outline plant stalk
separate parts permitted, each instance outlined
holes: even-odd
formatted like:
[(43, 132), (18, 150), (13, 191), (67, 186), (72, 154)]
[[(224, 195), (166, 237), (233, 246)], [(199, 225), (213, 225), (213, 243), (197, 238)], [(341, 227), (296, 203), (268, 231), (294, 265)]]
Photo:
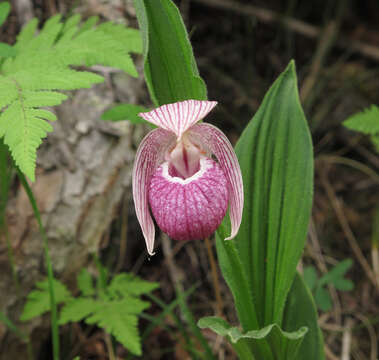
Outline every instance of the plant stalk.
[(54, 277), (52, 265), (48, 246), (48, 242), (44, 227), (43, 226), (37, 204), (32, 191), (23, 173), (17, 168), (17, 173), (22, 185), (27, 193), (29, 200), (31, 204), (37, 221), (39, 226), (40, 232), (43, 238), (44, 255), (46, 263), (48, 279), (49, 291), (50, 302), (51, 320), (52, 324), (51, 325), (52, 338), (53, 356), (53, 360), (59, 360), (59, 347), (59, 330), (57, 310), (57, 306), (55, 298), (54, 287)]

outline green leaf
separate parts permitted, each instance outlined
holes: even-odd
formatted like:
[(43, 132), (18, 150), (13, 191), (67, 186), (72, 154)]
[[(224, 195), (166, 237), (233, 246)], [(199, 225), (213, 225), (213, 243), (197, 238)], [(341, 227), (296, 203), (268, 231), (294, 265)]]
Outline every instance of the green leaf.
[(347, 259), (340, 262), (336, 265), (330, 271), (320, 278), (319, 282), (320, 286), (328, 283), (334, 283), (336, 280), (343, 279), (343, 278), (348, 270), (350, 269), (353, 264), (352, 260), (351, 259)]
[[(150, 306), (150, 303), (143, 301), (138, 298), (141, 294), (146, 294), (157, 288), (160, 284), (145, 281), (131, 274), (124, 273), (116, 275), (107, 286), (107, 270), (95, 256), (95, 261), (99, 270), (99, 275), (97, 284), (98, 290), (96, 293), (93, 287), (92, 279), (89, 273), (84, 268), (80, 273), (78, 277), (78, 284), (83, 296), (76, 298), (72, 298), (65, 302), (60, 312), (59, 323), (63, 325), (72, 322), (84, 321), (89, 324), (94, 324), (105, 329), (108, 333), (112, 335), (120, 342), (131, 352), (136, 355), (141, 355), (141, 347), (137, 324), (140, 313)], [(88, 297), (92, 295), (97, 297)]]
[(136, 315), (138, 315), (150, 305), (148, 303), (135, 298), (128, 298), (118, 301), (104, 301), (87, 298), (78, 298), (67, 302), (62, 309), (59, 324), (65, 324), (69, 322), (77, 322), (85, 319), (86, 324), (95, 324), (99, 327), (104, 328), (108, 333), (112, 335), (122, 344), (135, 355), (141, 355), (141, 348), (140, 339), (137, 326), (138, 319)]
[(98, 26), (98, 29), (112, 37), (113, 40), (116, 40), (124, 45), (125, 51), (141, 54), (143, 50), (142, 40), (141, 33), (139, 30), (128, 28), (122, 25), (109, 22), (105, 22)]
[(21, 31), (17, 36), (17, 40), (14, 46), (18, 50), (25, 48), (28, 44), (33, 38), (37, 28), (38, 24), (38, 20), (37, 18), (33, 18), (30, 22), (23, 27)]
[(23, 105), (26, 107), (38, 107), (53, 106), (61, 104), (65, 100), (67, 99), (67, 95), (58, 92), (50, 91), (35, 91), (25, 90), (24, 93)]
[(235, 242), (244, 272), (247, 277), (250, 290), (253, 296), (258, 320), (261, 327), (274, 323), (281, 324), (286, 298), (296, 272), (296, 267), (304, 246), (312, 204), (313, 186), (313, 156), (311, 138), (305, 117), (299, 100), (294, 62), (292, 60), (287, 68), (274, 83), (266, 95), (259, 109), (242, 134), (236, 146), (236, 151), (241, 167), (245, 191), (245, 201), (242, 223)]
[(59, 324), (62, 325), (66, 324), (70, 322), (77, 322), (81, 321), (88, 316), (102, 308), (103, 304), (96, 300), (91, 298), (86, 298), (81, 297), (77, 298), (74, 298), (69, 301), (65, 303), (61, 310), (59, 317)]
[(80, 15), (71, 16), (66, 22), (61, 22), (61, 15), (56, 15), (45, 22), (41, 31), (37, 33), (38, 22), (35, 18), (24, 27), (17, 38), (16, 44), (12, 47), (0, 43), (0, 57), (5, 50), (9, 56), (2, 61), (0, 80), (0, 137), (4, 137), (4, 142), (9, 146), (11, 154), (20, 170), (33, 181), (36, 161), (36, 151), (42, 140), (53, 127), (44, 120), (52, 121), (56, 119), (56, 115), (40, 107), (58, 105), (68, 97), (59, 91), (88, 88), (97, 83), (104, 81), (103, 77), (90, 71), (76, 71), (71, 66), (90, 66), (98, 64), (119, 68), (133, 76), (138, 75), (129, 53), (141, 51), (141, 35), (137, 30), (124, 28), (124, 26), (106, 22), (97, 27), (93, 27), (96, 17), (90, 20), (81, 27), (79, 23)]
[[(4, 143), (8, 145), (17, 166), (34, 182), (34, 173), (36, 157), (36, 148), (41, 144), (42, 140), (48, 132), (52, 131), (52, 126), (44, 120), (54, 121), (56, 118), (54, 114), (46, 110), (24, 107), (23, 101), (16, 101), (0, 114), (0, 137), (4, 135)], [(19, 120), (16, 123), (15, 119)]]
[(83, 268), (80, 272), (77, 278), (77, 285), (83, 296), (90, 296), (95, 294), (95, 289), (93, 285), (93, 282), (91, 274), (89, 273), (87, 269)]
[(79, 34), (88, 30), (92, 28), (97, 24), (99, 20), (99, 16), (91, 16), (84, 22), (79, 30), (78, 34)]
[(107, 288), (107, 293), (112, 297), (122, 296), (123, 297), (133, 296), (137, 296), (148, 293), (154, 290), (159, 287), (159, 284), (154, 282), (150, 282), (143, 280), (138, 277), (131, 274), (126, 273), (122, 273), (115, 276), (112, 280), (110, 284)]
[(372, 135), (379, 134), (379, 107), (374, 105), (370, 105), (372, 107), (364, 109), (364, 110), (353, 115), (343, 122), (343, 125), (349, 129), (354, 130), (360, 132), (364, 134)]
[[(220, 318), (214, 317), (204, 317), (198, 323), (199, 327), (204, 328), (209, 328), (218, 334), (227, 337), (229, 341), (233, 344), (245, 341), (244, 348), (251, 348), (253, 352), (260, 347), (260, 344), (263, 340), (269, 344), (272, 351), (273, 358), (277, 360), (291, 360), (298, 355), (297, 354), (303, 339), (308, 330), (306, 327), (302, 327), (296, 331), (292, 332), (283, 331), (277, 324), (271, 324), (259, 330), (253, 330), (246, 332), (241, 332), (239, 328), (230, 326), (227, 322)], [(261, 355), (253, 354), (258, 359), (268, 359), (265, 357), (258, 357)]]
[(183, 22), (178, 9), (171, 0), (134, 0), (135, 7), (140, 28), (142, 32), (143, 42), (144, 68), (146, 82), (152, 99), (156, 106), (188, 99), (195, 99), (202, 100), (206, 99), (206, 87), (199, 75), (189, 39)]
[(137, 322), (138, 320), (136, 316), (149, 306), (149, 303), (136, 299), (126, 299), (119, 302), (106, 303), (84, 321), (88, 324), (95, 324), (100, 327), (103, 328), (112, 335), (132, 353), (136, 355), (140, 355), (142, 354), (139, 334), (138, 333)]
[(144, 123), (148, 124), (149, 123), (137, 115), (142, 112), (146, 112), (150, 110), (142, 106), (130, 104), (121, 104), (112, 107), (104, 112), (101, 116), (102, 120), (113, 121), (117, 121), (128, 120), (134, 124)]
[(315, 267), (313, 266), (307, 266), (309, 267), (305, 267), (303, 273), (304, 281), (311, 291), (312, 290), (314, 289), (317, 283), (318, 279)]
[(300, 275), (296, 274), (293, 284), (288, 295), (283, 320), (283, 324), (282, 328), (291, 332), (296, 330), (300, 327), (304, 326), (308, 328), (308, 332), (305, 337), (300, 349), (297, 357), (292, 358), (291, 360), (325, 360), (324, 347), (322, 334), (318, 325), (318, 319), (316, 307), (310, 291), (306, 286)]
[(12, 57), (16, 56), (17, 52), (15, 48), (10, 45), (6, 44), (7, 43), (0, 42), (0, 57), (6, 58), (11, 57)]
[(342, 278), (335, 278), (332, 282), (336, 289), (342, 291), (350, 291), (354, 289), (354, 283), (350, 280)]
[(1, 3), (0, 4), (0, 26), (4, 23), (8, 16), (11, 8), (10, 9), (10, 4), (7, 2), (3, 2)]
[(237, 313), (242, 326), (245, 331), (252, 329), (258, 329), (259, 325), (256, 313), (255, 306), (249, 285), (247, 275), (240, 260), (234, 241), (223, 241), (228, 235), (227, 227), (223, 224), (221, 224), (216, 233), (216, 244), (218, 259), (224, 278), (232, 292)]
[(329, 294), (328, 290), (321, 286), (319, 286), (316, 288), (315, 295), (315, 300), (319, 308), (323, 311), (329, 311), (332, 307), (332, 301)]
[[(30, 292), (27, 297), (27, 301), (24, 307), (22, 314), (20, 318), (21, 321), (27, 321), (33, 318), (37, 317), (50, 310), (50, 298), (48, 286), (48, 281), (46, 280), (41, 282), (37, 282), (36, 285), (37, 289)], [(57, 280), (54, 279), (53, 284), (56, 305), (57, 304), (68, 301), (72, 298), (71, 293), (67, 290), (66, 286)]]

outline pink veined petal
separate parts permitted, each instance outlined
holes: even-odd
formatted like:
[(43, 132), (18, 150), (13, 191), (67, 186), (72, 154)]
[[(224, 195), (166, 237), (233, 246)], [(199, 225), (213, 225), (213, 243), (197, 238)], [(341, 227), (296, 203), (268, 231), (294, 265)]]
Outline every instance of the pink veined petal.
[(142, 113), (138, 114), (147, 121), (161, 128), (175, 133), (178, 139), (180, 139), (183, 133), (197, 122), (204, 118), (216, 105), (216, 101), (185, 100), (184, 101), (163, 105), (149, 112)]
[(231, 223), (231, 235), (224, 240), (227, 240), (234, 238), (238, 232), (241, 223), (244, 198), (242, 174), (240, 168), (237, 157), (231, 144), (223, 132), (213, 125), (203, 123), (192, 126), (188, 133), (190, 138), (190, 139), (204, 147), (215, 155), (229, 183), (230, 211), (229, 211)]
[(153, 221), (149, 211), (148, 196), (149, 187), (151, 179), (156, 169), (162, 161), (166, 151), (171, 145), (175, 143), (175, 136), (171, 133), (162, 129), (155, 129), (146, 135), (140, 144), (137, 151), (133, 169), (132, 182), (134, 203), (137, 217), (143, 233), (149, 255), (153, 255), (155, 232), (154, 222)]

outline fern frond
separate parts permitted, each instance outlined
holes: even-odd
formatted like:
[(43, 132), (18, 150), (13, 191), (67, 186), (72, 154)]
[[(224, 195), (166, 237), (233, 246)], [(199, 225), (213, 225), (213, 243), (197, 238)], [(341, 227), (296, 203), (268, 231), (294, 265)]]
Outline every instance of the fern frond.
[(82, 33), (94, 27), (99, 21), (99, 16), (91, 16), (86, 20), (80, 28), (78, 32), (78, 34)]
[(18, 34), (16, 42), (14, 46), (17, 50), (23, 49), (33, 38), (37, 28), (38, 24), (38, 20), (37, 18), (33, 18), (29, 23), (24, 26), (19, 34)]
[(16, 56), (17, 52), (15, 48), (5, 43), (0, 42), (0, 58), (7, 58)]
[(6, 106), (10, 104), (17, 98), (18, 94), (18, 92), (16, 84), (13, 80), (4, 76), (0, 75), (0, 110)]
[[(98, 18), (94, 17), (87, 20), (83, 26), (79, 25), (80, 15), (71, 16), (66, 22), (61, 22), (61, 15), (56, 15), (47, 21), (37, 36), (36, 34), (38, 20), (34, 19), (22, 29), (13, 48), (17, 50), (15, 56), (7, 58), (3, 61), (0, 71), (0, 125), (0, 137), (4, 136), (4, 142), (8, 145), (16, 163), (20, 168), (30, 179), (34, 180), (36, 150), (41, 141), (52, 128), (46, 120), (51, 121), (55, 120), (55, 116), (41, 107), (58, 105), (68, 97), (59, 91), (89, 88), (94, 84), (104, 81), (103, 77), (92, 72), (74, 70), (71, 66), (91, 66), (97, 64), (119, 68), (133, 76), (137, 76), (137, 72), (128, 52), (138, 50), (138, 31), (127, 31), (121, 26), (95, 26)], [(132, 42), (128, 48), (128, 40)]]
[(95, 294), (95, 290), (93, 285), (93, 281), (91, 276), (89, 272), (84, 268), (80, 271), (80, 272), (77, 278), (77, 285), (83, 296), (90, 296)]
[(138, 322), (138, 319), (136, 315), (140, 313), (148, 307), (149, 307), (149, 303), (136, 299), (126, 299), (118, 302), (104, 302), (102, 307), (100, 307), (84, 321), (88, 324), (95, 324), (100, 327), (103, 328), (112, 335), (131, 352), (136, 355), (142, 355), (140, 340), (137, 326)]
[(82, 17), (78, 14), (75, 14), (66, 20), (66, 21), (63, 28), (63, 33), (67, 31), (72, 28), (77, 28), (77, 25), (79, 25), (81, 18)]
[[(52, 126), (46, 120), (52, 121), (56, 120), (56, 116), (49, 111), (26, 106), (23, 101), (15, 101), (0, 115), (0, 136), (4, 136), (4, 142), (9, 148), (17, 166), (34, 181), (34, 174), (36, 158), (36, 150), (48, 132), (52, 131)], [(13, 121), (15, 118), (19, 120), (17, 122)]]
[(368, 135), (372, 135), (379, 134), (379, 109), (376, 105), (371, 105), (371, 107), (353, 115), (343, 122), (343, 125), (348, 128)]
[(108, 293), (113, 297), (120, 296), (120, 295), (125, 297), (130, 296), (137, 296), (148, 293), (159, 287), (159, 284), (157, 283), (145, 281), (131, 274), (127, 273), (123, 273), (115, 276), (108, 287)]
[(66, 324), (70, 322), (78, 322), (84, 320), (88, 316), (102, 308), (103, 304), (99, 301), (91, 298), (78, 297), (80, 298), (74, 298), (66, 303), (63, 307), (60, 313), (59, 318), (59, 324), (62, 325)]
[[(20, 318), (21, 321), (27, 321), (31, 319), (39, 316), (50, 310), (50, 296), (48, 286), (48, 281), (46, 280), (41, 282), (37, 282), (36, 285), (37, 289), (30, 292), (27, 297), (27, 301), (24, 307), (23, 312)], [(64, 284), (55, 279), (53, 284), (55, 299), (57, 304), (71, 300), (71, 293), (67, 289)]]
[[(104, 32), (99, 28), (94, 28), (73, 37), (70, 42), (67, 42), (65, 38), (58, 40), (55, 49), (62, 63), (68, 63), (76, 65), (82, 65), (91, 66), (97, 64), (119, 68), (137, 78), (138, 74), (131, 58), (125, 51), (125, 44), (122, 44), (119, 40), (115, 40), (112, 36)], [(127, 43), (128, 37), (123, 40)]]
[(84, 321), (89, 324), (94, 324), (105, 329), (108, 333), (112, 335), (131, 352), (137, 355), (141, 355), (141, 348), (140, 339), (138, 331), (138, 315), (151, 305), (149, 303), (138, 298), (141, 295), (150, 292), (159, 286), (157, 283), (150, 283), (130, 274), (118, 274), (112, 280), (109, 286), (107, 286), (104, 292), (100, 289), (99, 298), (87, 297), (95, 293), (91, 277), (87, 270), (83, 269), (78, 276), (78, 286), (82, 292), (82, 296), (78, 298), (74, 298), (64, 304), (61, 311), (59, 321), (61, 325), (70, 322)]
[(111, 37), (115, 40), (123, 44), (126, 49), (131, 52), (140, 53), (142, 52), (142, 43), (140, 33), (137, 29), (127, 28), (120, 24), (110, 23), (112, 22), (108, 22), (102, 24), (98, 26), (98, 29), (102, 31)]

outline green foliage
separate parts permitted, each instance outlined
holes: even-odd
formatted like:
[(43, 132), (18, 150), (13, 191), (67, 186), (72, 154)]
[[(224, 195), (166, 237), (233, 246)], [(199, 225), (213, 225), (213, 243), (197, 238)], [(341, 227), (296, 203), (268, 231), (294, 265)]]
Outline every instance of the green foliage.
[(340, 262), (336, 265), (326, 274), (319, 278), (318, 277), (316, 270), (313, 266), (309, 266), (304, 269), (304, 279), (306, 283), (309, 288), (314, 294), (316, 303), (319, 308), (324, 311), (329, 311), (332, 307), (332, 302), (328, 291), (326, 287), (329, 284), (333, 285), (337, 290), (344, 291), (350, 291), (354, 288), (354, 284), (351, 280), (345, 279), (345, 275), (352, 265), (353, 264), (351, 259), (347, 259)]
[(0, 48), (0, 55), (8, 57), (1, 63), (0, 72), (0, 138), (4, 136), (4, 142), (8, 145), (17, 166), (33, 181), (36, 156), (36, 150), (47, 133), (52, 130), (52, 126), (47, 122), (56, 120), (56, 116), (51, 111), (41, 108), (49, 106), (56, 106), (63, 102), (68, 96), (59, 91), (88, 88), (95, 84), (103, 81), (103, 77), (92, 72), (75, 70), (72, 66), (91, 66), (97, 64), (119, 68), (133, 76), (138, 76), (129, 52), (141, 52), (142, 46), (139, 31), (108, 22), (95, 26), (97, 18), (90, 18), (80, 27), (80, 15), (75, 15), (62, 23), (60, 15), (56, 15), (46, 22), (40, 32), (36, 35), (37, 25), (37, 20), (33, 19), (21, 31), (13, 47)]
[(95, 289), (93, 285), (93, 280), (91, 275), (88, 271), (87, 269), (83, 268), (80, 272), (77, 277), (77, 284), (78, 288), (84, 297), (85, 296), (91, 296), (95, 294)]
[[(31, 319), (39, 316), (49, 311), (50, 311), (50, 298), (48, 284), (48, 280), (43, 281), (36, 283), (36, 289), (30, 292), (27, 297), (27, 301), (24, 307), (22, 314), (20, 318), (21, 321), (27, 321)], [(56, 304), (60, 304), (69, 301), (72, 297), (70, 293), (64, 284), (55, 279), (54, 278), (53, 285)]]
[[(81, 294), (74, 298), (64, 285), (58, 281), (54, 280), (54, 290), (57, 303), (62, 304), (59, 319), (61, 325), (71, 322), (84, 321), (88, 324), (94, 324), (111, 334), (132, 353), (136, 355), (141, 355), (141, 345), (138, 330), (138, 316), (151, 304), (140, 299), (141, 295), (149, 293), (158, 287), (158, 284), (145, 281), (131, 274), (124, 273), (116, 275), (108, 284), (105, 272), (98, 276), (98, 287), (95, 289), (92, 277), (86, 269), (82, 269), (77, 278), (77, 284)], [(47, 281), (37, 283), (38, 290), (32, 291), (28, 296), (21, 319), (25, 321), (41, 315), (49, 310), (49, 297)]]
[[(316, 317), (309, 309), (313, 307), (312, 298), (305, 295), (300, 284), (299, 290), (308, 311), (303, 313), (293, 327), (282, 320), (288, 318), (286, 305), (296, 273), (296, 267), (304, 246), (312, 203), (313, 171), (313, 159), (311, 139), (306, 120), (299, 101), (295, 68), (292, 61), (287, 68), (274, 83), (266, 95), (261, 106), (242, 134), (235, 149), (240, 163), (244, 185), (245, 198), (243, 218), (239, 232), (235, 239), (230, 241), (223, 240), (230, 232), (227, 217), (216, 233), (216, 243), (219, 262), (223, 275), (233, 294), (238, 317), (245, 335), (251, 331), (260, 331), (276, 324), (280, 330), (274, 334), (280, 341), (273, 342), (269, 337), (264, 337), (257, 343), (245, 337), (256, 359), (293, 359), (293, 354), (287, 352), (287, 346), (298, 346), (294, 340), (296, 336), (309, 337), (308, 347), (318, 348), (319, 355), (323, 353)], [(304, 326), (318, 330), (306, 333), (301, 330)], [(287, 332), (293, 335), (287, 336)]]
[(289, 331), (296, 331), (301, 327), (307, 327), (308, 331), (299, 349), (297, 357), (290, 357), (291, 360), (325, 360), (323, 337), (320, 329), (318, 325), (318, 316), (316, 307), (312, 295), (301, 276), (297, 273), (291, 287), (286, 303), (283, 320), (283, 328)]
[(115, 106), (114, 106), (106, 111), (102, 114), (102, 119), (108, 121), (114, 121), (112, 122), (118, 121), (127, 120), (134, 124), (145, 123), (151, 125), (137, 114), (148, 111), (150, 110), (140, 105), (126, 104), (120, 104)]
[(10, 4), (7, 2), (4, 2), (0, 3), (0, 27), (4, 23), (8, 16), (10, 11)]
[(370, 138), (376, 149), (379, 153), (379, 107), (374, 105), (370, 105), (372, 107), (364, 109), (364, 110), (353, 115), (343, 122), (343, 125), (349, 129), (352, 130), (363, 133), (363, 134), (370, 135)]
[(237, 327), (232, 327), (223, 319), (216, 317), (205, 317), (200, 320), (198, 324), (200, 328), (209, 328), (218, 334), (227, 337), (228, 339), (234, 347), (239, 356), (239, 359), (267, 359), (258, 352), (257, 351), (261, 342), (267, 341), (271, 348), (275, 359), (288, 359), (288, 360), (296, 358), (299, 349), (304, 337), (308, 330), (305, 326), (294, 332), (291, 333), (283, 331), (278, 325), (274, 324), (269, 325), (259, 330), (252, 330), (247, 332), (243, 332)]
[(17, 53), (15, 49), (11, 46), (5, 43), (0, 42), (0, 58), (6, 58), (16, 56)]
[[(5, 43), (0, 42), (0, 62), (0, 64), (2, 59), (1, 58), (5, 58), (9, 57), (17, 55), (16, 54), (16, 50), (11, 46)], [(10, 4), (7, 2), (4, 2), (0, 3), (0, 26), (4, 23), (8, 16), (10, 11)]]
[(137, 16), (143, 39), (144, 70), (146, 82), (152, 99), (156, 106), (188, 99), (194, 99), (203, 100), (207, 97), (205, 85), (199, 74), (188, 36), (183, 22), (178, 9), (171, 0), (134, 0)]

